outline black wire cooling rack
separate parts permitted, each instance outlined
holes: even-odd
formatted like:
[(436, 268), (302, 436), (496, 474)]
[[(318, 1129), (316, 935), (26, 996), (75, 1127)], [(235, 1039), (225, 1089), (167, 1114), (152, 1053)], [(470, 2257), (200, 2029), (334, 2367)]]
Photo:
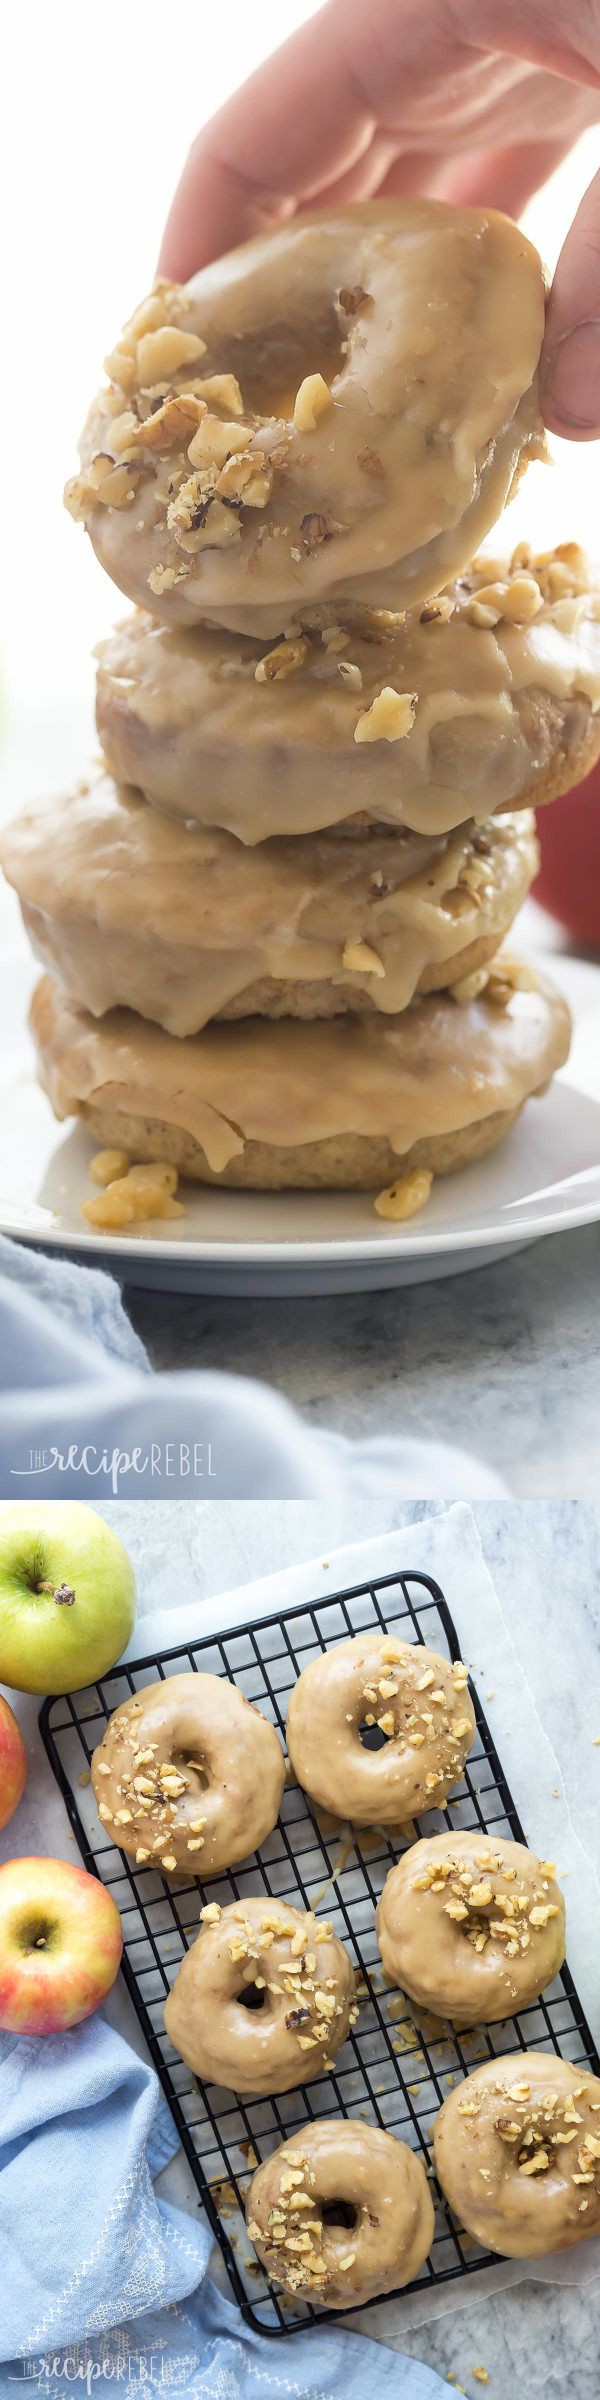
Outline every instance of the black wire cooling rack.
[[(146, 1682), (197, 1669), (227, 1677), (284, 1732), (288, 1694), (309, 1659), (351, 1633), (397, 1631), (456, 1660), (460, 1652), (450, 1612), (438, 1583), (422, 1573), (399, 1572), (270, 1617), (119, 1667), (85, 1691), (43, 1703), (40, 1730), (85, 1864), (110, 1888), (124, 1919), (123, 1974), (243, 2316), (265, 2335), (288, 2333), (324, 2312), (276, 2293), (251, 2249), (244, 2225), (244, 2200), (255, 2165), (309, 2119), (336, 2114), (361, 2119), (392, 2132), (421, 2154), (429, 2169), (432, 2122), (449, 2089), (484, 2057), (543, 2048), (600, 2073), (600, 2060), (567, 1966), (541, 2000), (497, 2026), (461, 2033), (429, 2017), (413, 2018), (405, 2001), (384, 1986), (375, 1934), (375, 1909), (387, 1872), (404, 1843), (383, 1831), (360, 1833), (354, 1843), (293, 1784), (285, 1789), (279, 1821), (259, 1853), (206, 1887), (147, 1865), (136, 1869), (108, 1838), (98, 1817), (89, 1776), (90, 1760), (110, 1714)], [(170, 2045), (163, 2028), (163, 2004), (181, 1959), (198, 1932), (205, 1896), (226, 1905), (257, 1893), (329, 1917), (360, 1973), (363, 2001), (357, 2022), (331, 2071), (285, 2095), (246, 2101), (214, 2085), (201, 2086)], [(418, 1821), (420, 1833), (477, 1828), (523, 1842), (523, 1830), (476, 1690), (472, 1692), (478, 1733), (463, 1779), (445, 1811), (432, 1810)], [(417, 2283), (437, 2287), (489, 2265), (491, 2255), (463, 2231), (433, 2184), (436, 2211), (434, 2244)]]

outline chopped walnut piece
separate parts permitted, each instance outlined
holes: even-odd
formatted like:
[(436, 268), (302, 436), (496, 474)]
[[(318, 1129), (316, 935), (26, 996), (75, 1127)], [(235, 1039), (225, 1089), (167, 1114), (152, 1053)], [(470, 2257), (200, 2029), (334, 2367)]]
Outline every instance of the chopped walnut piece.
[(173, 325), (162, 324), (157, 328), (141, 335), (137, 343), (136, 356), (136, 380), (139, 385), (150, 385), (177, 373), (185, 366), (194, 362), (204, 355), (207, 346), (200, 336)]
[(385, 970), (382, 960), (369, 943), (360, 939), (348, 939), (343, 947), (342, 966), (349, 972), (373, 975), (380, 978), (385, 977)]
[(259, 661), (255, 669), (255, 680), (259, 683), (265, 683), (284, 678), (303, 664), (307, 650), (307, 644), (304, 638), (300, 637), (295, 640), (284, 640), (278, 644)]
[(332, 539), (334, 532), (339, 529), (322, 513), (314, 511), (304, 515), (300, 522), (301, 549), (307, 554), (312, 554), (323, 544)]
[(188, 460), (193, 467), (214, 466), (222, 470), (232, 453), (237, 456), (248, 448), (253, 438), (253, 429), (249, 426), (243, 426), (237, 421), (222, 420), (207, 411), (202, 417), (188, 449)]
[(419, 621), (424, 624), (438, 620), (446, 623), (454, 612), (454, 602), (449, 595), (441, 593), (424, 605), (419, 613)]
[(90, 1163), (89, 1171), (94, 1181), (101, 1185), (105, 1186), (118, 1178), (124, 1177), (127, 1173), (130, 1162), (128, 1154), (116, 1149), (106, 1149), (97, 1153)]
[(322, 375), (317, 372), (304, 378), (297, 392), (293, 412), (293, 419), (296, 430), (304, 434), (315, 430), (320, 417), (332, 404), (332, 395), (328, 385)]
[(385, 479), (386, 471), (380, 452), (371, 445), (363, 445), (357, 453), (357, 465), (363, 473), (378, 481)]
[(383, 1218), (395, 1222), (404, 1221), (420, 1211), (426, 1204), (430, 1196), (433, 1179), (431, 1172), (424, 1170), (416, 1170), (398, 1179), (378, 1195), (374, 1203), (376, 1213)]
[(394, 687), (385, 686), (375, 698), (369, 709), (359, 716), (354, 731), (354, 740), (359, 743), (370, 742), (382, 739), (392, 742), (404, 737), (410, 732), (415, 718), (417, 694), (400, 693)]
[(244, 415), (244, 405), (239, 382), (233, 373), (216, 373), (200, 379), (194, 379), (194, 389), (198, 396), (210, 404), (229, 410), (234, 418)]
[(157, 565), (149, 574), (147, 580), (149, 588), (156, 596), (160, 596), (163, 592), (171, 589), (189, 571), (185, 569), (178, 569), (161, 565)]
[(473, 1000), (481, 996), (487, 986), (489, 978), (487, 967), (481, 967), (470, 974), (460, 979), (450, 987), (451, 996), (459, 1006), (467, 1005)]
[(352, 317), (361, 312), (364, 306), (372, 305), (372, 296), (358, 283), (352, 288), (342, 287), (338, 294), (338, 302), (343, 313)]
[(273, 482), (273, 471), (268, 461), (253, 454), (233, 452), (218, 475), (216, 489), (221, 498), (235, 505), (239, 503), (247, 507), (264, 507), (270, 498)]
[[(205, 404), (194, 395), (187, 392), (167, 396), (157, 408), (136, 425), (135, 433), (131, 437), (131, 449), (136, 450), (166, 451), (179, 442), (185, 444), (197, 429), (205, 414)], [(112, 425), (109, 432), (112, 441)]]

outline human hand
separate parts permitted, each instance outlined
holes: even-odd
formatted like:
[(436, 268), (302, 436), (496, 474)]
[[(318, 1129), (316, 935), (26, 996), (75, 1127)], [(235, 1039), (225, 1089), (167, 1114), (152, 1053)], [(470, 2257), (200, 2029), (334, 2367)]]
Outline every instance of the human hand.
[[(395, 194), (425, 193), (458, 204), (486, 204), (517, 216), (587, 126), (600, 118), (600, 0), (515, 0), (439, 0), (327, 0), (327, 4), (261, 67), (199, 134), (192, 148), (167, 221), (159, 270), (183, 281), (215, 256), (304, 209)], [(542, 364), (542, 407), (548, 427), (572, 439), (587, 440), (600, 433), (600, 174), (587, 191), (563, 247), (549, 300)]]

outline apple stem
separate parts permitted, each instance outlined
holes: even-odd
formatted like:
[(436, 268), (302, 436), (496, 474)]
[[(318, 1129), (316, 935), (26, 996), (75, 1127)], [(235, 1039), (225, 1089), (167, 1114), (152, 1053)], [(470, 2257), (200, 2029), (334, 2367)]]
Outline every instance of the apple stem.
[(75, 1591), (64, 1582), (55, 1588), (50, 1581), (45, 1581), (38, 1587), (40, 1591), (45, 1591), (52, 1595), (57, 1605), (64, 1605), (70, 1607), (75, 1604)]

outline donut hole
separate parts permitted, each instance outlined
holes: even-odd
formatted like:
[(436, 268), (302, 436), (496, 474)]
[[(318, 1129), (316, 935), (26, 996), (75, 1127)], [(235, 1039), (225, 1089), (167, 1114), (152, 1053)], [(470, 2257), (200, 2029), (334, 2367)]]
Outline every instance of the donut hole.
[(358, 2222), (358, 2211), (354, 2205), (342, 2199), (333, 2199), (322, 2204), (321, 2211), (323, 2225), (329, 2229), (349, 2231), (355, 2230)]
[(191, 1755), (185, 1748), (175, 1749), (171, 1752), (170, 1764), (179, 1772), (192, 1777), (196, 1786), (203, 1790), (207, 1790), (210, 1780), (208, 1770), (203, 1760), (195, 1754)]
[(317, 313), (296, 324), (274, 321), (264, 333), (257, 332), (237, 340), (234, 365), (246, 408), (254, 413), (283, 418), (291, 417), (298, 388), (306, 375), (319, 372), (330, 386), (346, 365), (346, 355), (342, 345), (351, 327), (337, 318), (333, 295), (329, 308), (324, 298)]
[(266, 1990), (257, 1988), (256, 1982), (251, 1982), (243, 1987), (236, 1996), (237, 2004), (251, 2012), (261, 2011), (265, 2006), (267, 1997)]
[(382, 1749), (394, 1737), (386, 1734), (379, 1725), (369, 1724), (364, 1720), (358, 1727), (361, 1744), (368, 1750), (374, 1752)]

